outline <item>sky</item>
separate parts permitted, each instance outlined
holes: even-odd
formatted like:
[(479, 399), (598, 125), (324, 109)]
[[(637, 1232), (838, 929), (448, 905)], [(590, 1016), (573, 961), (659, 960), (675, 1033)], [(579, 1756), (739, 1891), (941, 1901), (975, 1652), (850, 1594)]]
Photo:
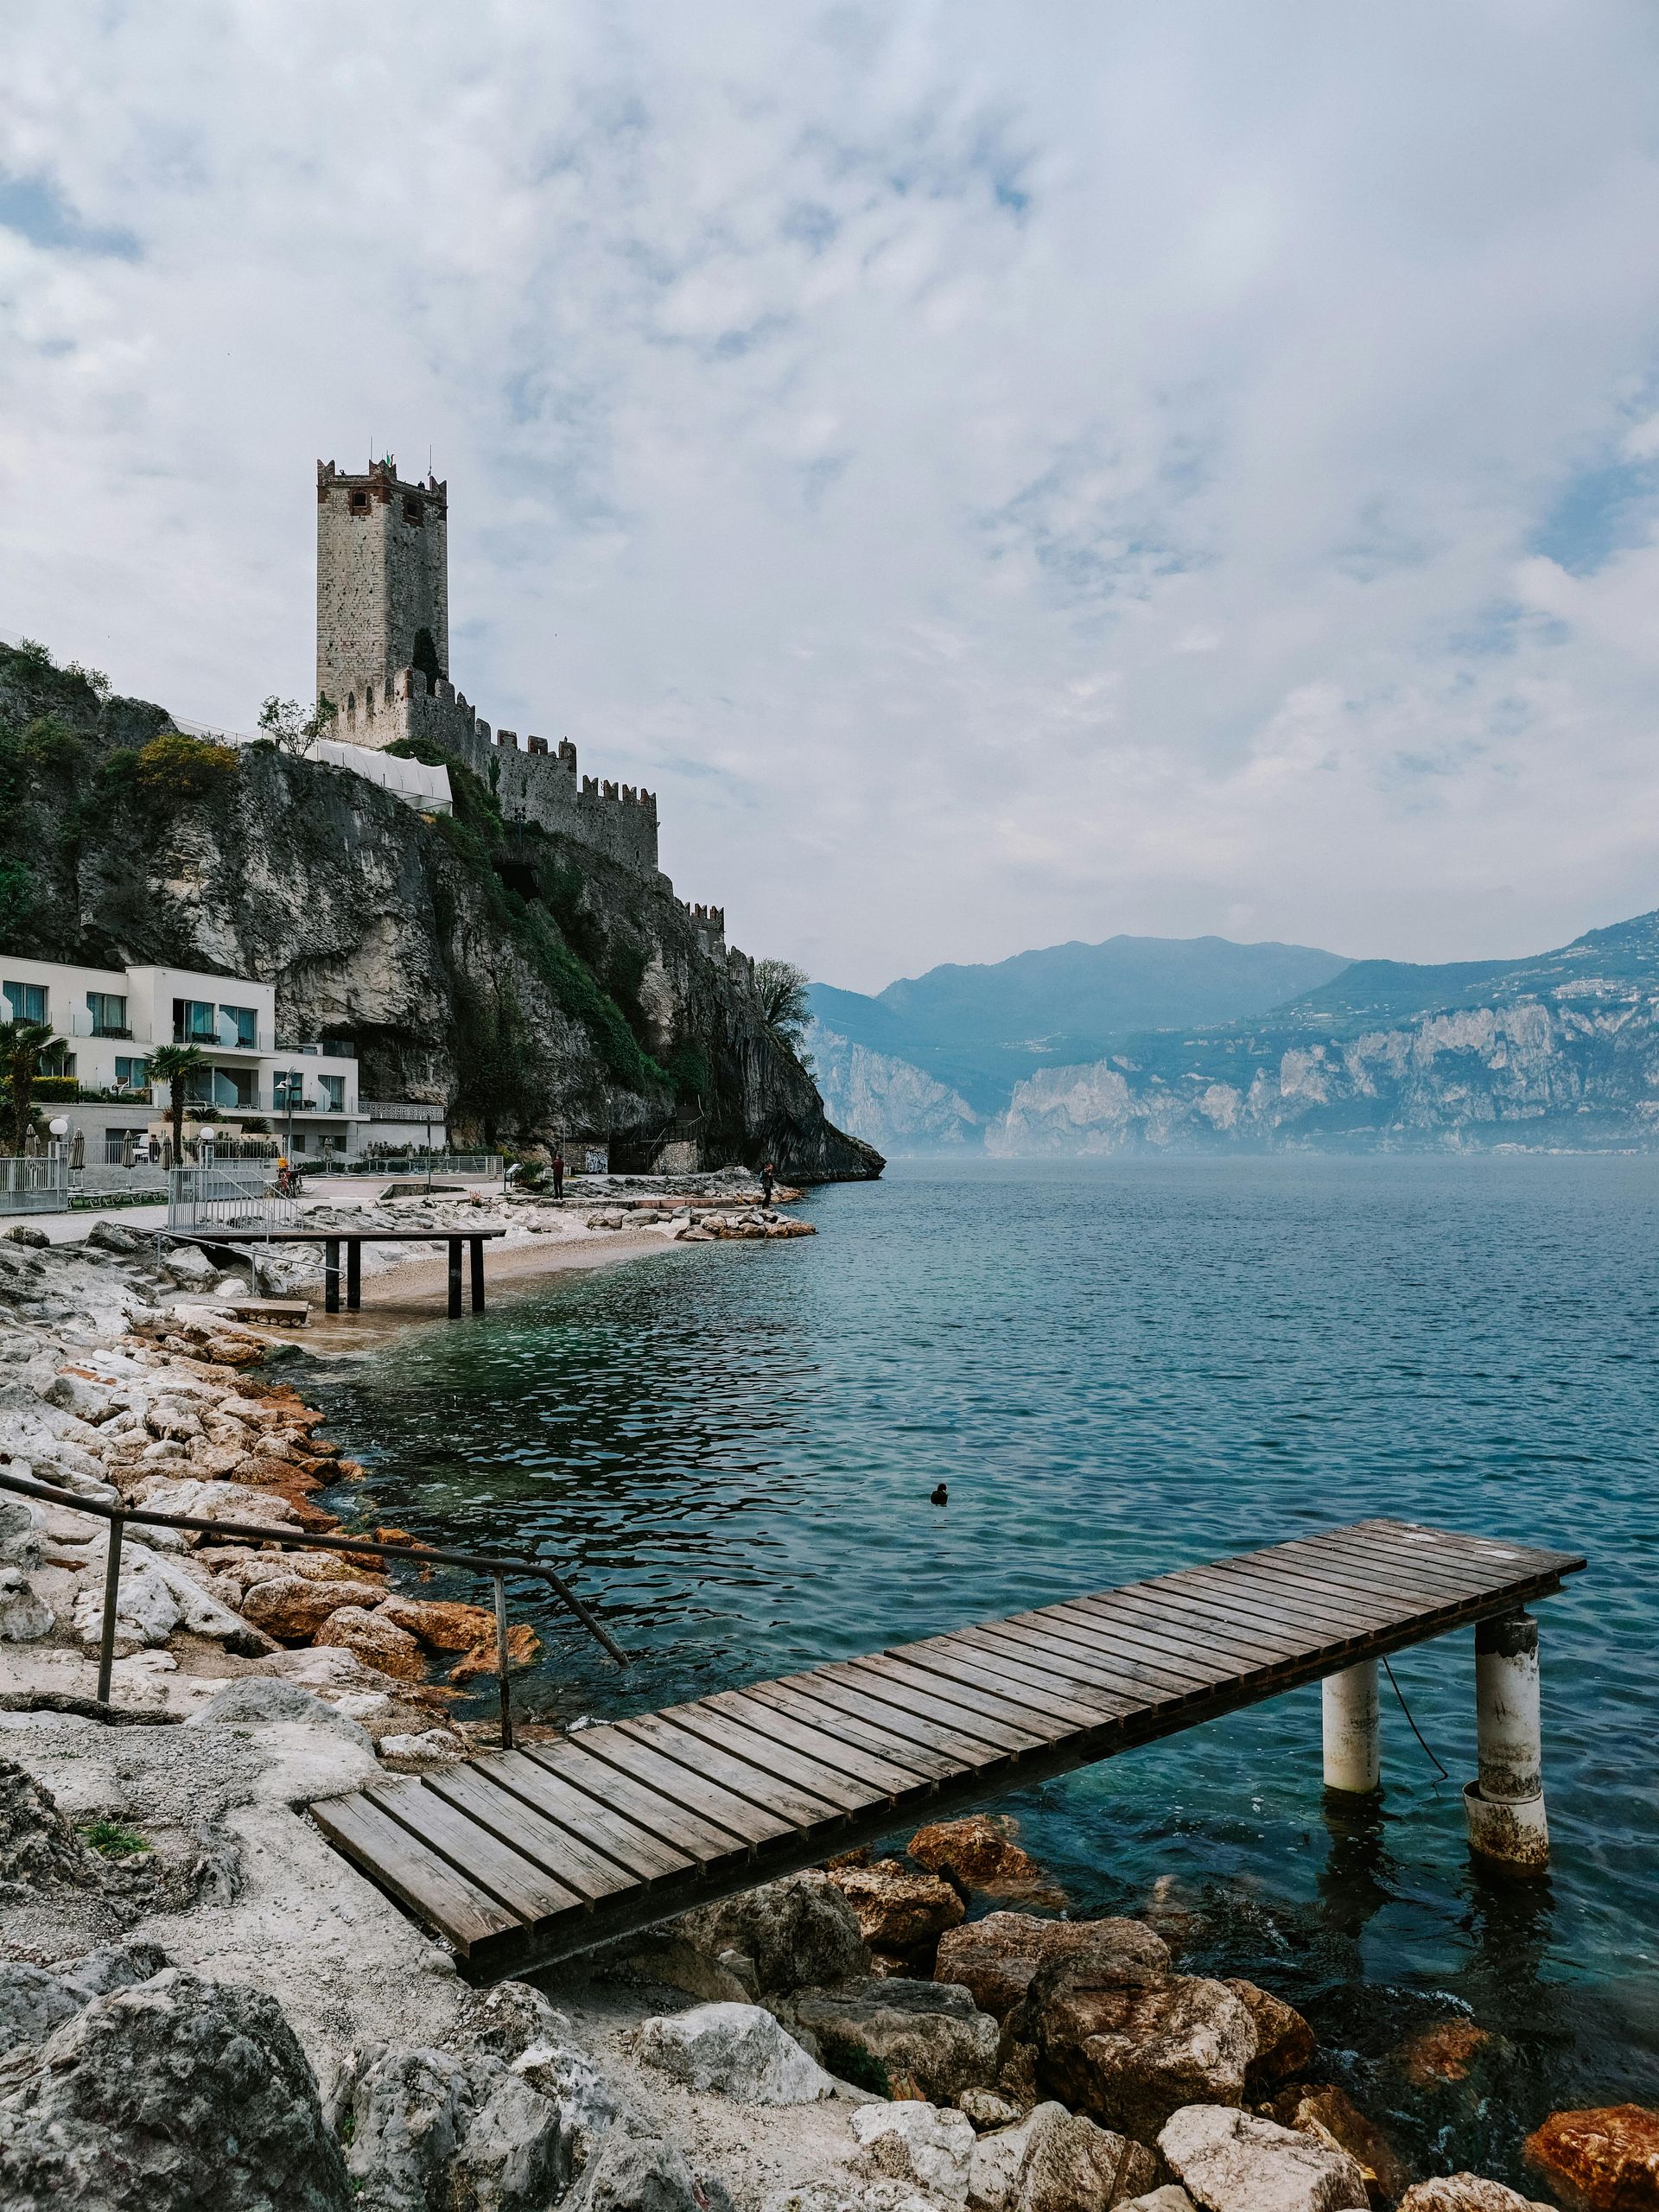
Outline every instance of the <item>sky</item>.
[(1116, 931), (1284, 939), (1418, 961), (1525, 954), (1659, 901), (1659, 13), (1590, 0), (1396, 0), (1381, 9), (1256, 0), (827, 4), (514, 0), (9, 0), (0, 122), (0, 634), (33, 636), (188, 719), (247, 729), (268, 693), (304, 697), (312, 681), (315, 461), (386, 453), (449, 486), (452, 674), (489, 721), (577, 743), (584, 769), (658, 792), (664, 866), (684, 898), (724, 904), (731, 941), (847, 987)]

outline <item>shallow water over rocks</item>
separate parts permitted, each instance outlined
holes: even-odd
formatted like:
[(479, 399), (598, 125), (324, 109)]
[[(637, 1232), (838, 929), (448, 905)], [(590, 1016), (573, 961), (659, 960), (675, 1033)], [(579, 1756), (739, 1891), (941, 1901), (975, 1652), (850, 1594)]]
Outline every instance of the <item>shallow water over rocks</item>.
[[(563, 1718), (639, 1710), (1378, 1512), (1587, 1551), (1592, 1570), (1540, 1607), (1554, 1872), (1520, 1887), (1470, 1870), (1458, 1789), (1473, 1769), (1472, 1642), (1466, 1630), (1396, 1660), (1397, 1685), (1451, 1778), (1438, 1776), (1384, 1682), (1385, 1796), (1379, 1815), (1336, 1821), (1320, 1802), (1318, 1689), (1306, 1689), (1007, 1802), (1077, 1913), (1149, 1912), (1191, 1968), (1259, 1980), (1309, 2015), (1336, 2078), (1425, 2166), (1463, 2165), (1521, 2183), (1519, 2140), (1553, 2106), (1659, 2100), (1659, 1638), (1656, 1635), (1659, 1161), (1506, 1157), (897, 1165), (882, 1183), (813, 1193), (814, 1242), (680, 1248), (594, 1275), (561, 1277), (478, 1319), (413, 1332), (366, 1365), (307, 1378), (341, 1444), (370, 1465), (373, 1515), (426, 1540), (549, 1552), (570, 1566), (639, 1662), (620, 1679), (582, 1638), (531, 1605), (549, 1649), (520, 1697)], [(1420, 2029), (1467, 2019), (1491, 2031), (1449, 2081), (1391, 2055)], [(478, 1596), (441, 1578), (422, 1594)]]

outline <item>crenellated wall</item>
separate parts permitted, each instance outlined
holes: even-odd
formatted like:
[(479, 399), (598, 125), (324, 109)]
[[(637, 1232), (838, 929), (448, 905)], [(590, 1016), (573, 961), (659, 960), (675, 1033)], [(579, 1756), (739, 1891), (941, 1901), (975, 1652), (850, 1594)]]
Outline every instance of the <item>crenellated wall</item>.
[[(521, 743), (516, 731), (492, 728), (447, 680), (429, 690), (423, 675), (404, 667), (386, 682), (375, 674), (343, 684), (335, 734), (339, 741), (382, 749), (403, 740), (417, 737), (435, 743), (459, 758), (493, 789), (506, 819), (529, 821), (583, 843), (616, 863), (652, 876), (658, 873), (658, 827), (656, 796), (650, 791), (579, 774), (576, 747), (566, 739), (554, 746), (533, 734)], [(723, 957), (723, 913), (720, 920), (720, 957)]]

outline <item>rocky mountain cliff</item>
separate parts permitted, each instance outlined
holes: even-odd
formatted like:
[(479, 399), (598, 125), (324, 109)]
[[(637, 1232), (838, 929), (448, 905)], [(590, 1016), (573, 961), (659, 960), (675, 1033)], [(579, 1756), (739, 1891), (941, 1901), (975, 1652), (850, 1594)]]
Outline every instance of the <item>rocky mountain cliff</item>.
[(986, 1149), (1003, 1155), (1107, 1154), (1143, 1148), (1489, 1146), (1497, 1143), (1590, 1149), (1654, 1146), (1659, 1125), (1659, 913), (1647, 913), (1531, 959), (1431, 967), (1363, 961), (1265, 1017), (1130, 1040), (1120, 1051), (1084, 1065), (1042, 1071), (1018, 1084), (1007, 1112), (987, 1131)]
[(830, 1126), (812, 1080), (765, 1025), (743, 960), (709, 957), (664, 878), (650, 884), (582, 847), (528, 825), (505, 824), (483, 783), (454, 763), (454, 817), (423, 817), (359, 776), (260, 745), (233, 751), (166, 736), (171, 719), (161, 707), (105, 696), (102, 687), (35, 652), (0, 650), (0, 950), (104, 965), (157, 962), (275, 982), (279, 1038), (353, 1037), (366, 1098), (443, 1100), (463, 1131), (499, 1141), (552, 1134), (609, 1137), (615, 1165), (646, 1166), (675, 1126), (696, 1122), (706, 1165), (775, 1158), (786, 1174), (813, 1180), (877, 1175), (880, 1155)]

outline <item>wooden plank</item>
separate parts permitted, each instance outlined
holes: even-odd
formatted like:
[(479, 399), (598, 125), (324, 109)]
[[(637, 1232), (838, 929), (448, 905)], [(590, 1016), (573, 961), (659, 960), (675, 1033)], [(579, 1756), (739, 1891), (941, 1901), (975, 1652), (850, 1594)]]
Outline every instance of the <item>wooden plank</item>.
[(1397, 1604), (1383, 1605), (1360, 1624), (1348, 1609), (1329, 1610), (1311, 1595), (1270, 1583), (1266, 1577), (1233, 1577), (1214, 1568), (1188, 1569), (1183, 1580), (1189, 1588), (1226, 1593), (1266, 1624), (1281, 1625), (1300, 1638), (1303, 1648), (1351, 1640), (1374, 1628), (1410, 1618), (1413, 1608)]
[(696, 1866), (697, 1860), (536, 1763), (521, 1751), (487, 1754), (473, 1764), (495, 1784), (519, 1797), (535, 1811), (580, 1838), (641, 1883), (648, 1885), (671, 1875), (687, 1873)]
[(748, 1686), (741, 1696), (799, 1719), (804, 1725), (873, 1753), (896, 1770), (907, 1770), (913, 1779), (931, 1786), (963, 1770), (963, 1761), (898, 1732), (897, 1725), (882, 1725), (864, 1715), (804, 1695), (792, 1682), (775, 1681)]
[(505, 1844), (542, 1868), (586, 1904), (638, 1885), (634, 1876), (536, 1812), (515, 1795), (497, 1786), (476, 1763), (462, 1762), (429, 1772), (422, 1777), (426, 1787), (498, 1836)]
[(848, 1808), (814, 1788), (809, 1788), (756, 1756), (737, 1755), (719, 1746), (703, 1734), (690, 1735), (668, 1713), (632, 1716), (614, 1725), (624, 1733), (685, 1769), (688, 1778), (700, 1784), (710, 1781), (763, 1812), (779, 1818), (786, 1826), (807, 1828), (841, 1817)]
[(1067, 1637), (1049, 1624), (1039, 1628), (1023, 1622), (1007, 1622), (961, 1632), (965, 1637), (989, 1654), (1004, 1651), (1065, 1679), (1114, 1694), (1127, 1707), (1183, 1700), (1210, 1686), (1215, 1677), (1177, 1679), (1135, 1660), (1121, 1660), (1109, 1643), (1088, 1643), (1079, 1637)]
[(584, 1752), (589, 1758), (648, 1787), (659, 1798), (726, 1830), (733, 1840), (749, 1849), (793, 1831), (798, 1821), (767, 1810), (680, 1765), (632, 1735), (610, 1727), (586, 1732)]
[(1150, 1603), (1100, 1605), (1082, 1600), (1021, 1618), (1021, 1624), (1084, 1648), (1124, 1655), (1153, 1678), (1179, 1688), (1200, 1689), (1239, 1669), (1262, 1663), (1265, 1656), (1236, 1630), (1219, 1638), (1211, 1632), (1222, 1624), (1212, 1619), (1198, 1635), (1191, 1624), (1173, 1628), (1166, 1608)]
[[(749, 1857), (751, 1847), (746, 1836), (707, 1819), (632, 1775), (622, 1773), (568, 1742), (524, 1745), (524, 1756), (599, 1803), (638, 1823), (661, 1841), (690, 1855), (702, 1870), (712, 1870)], [(583, 1731), (584, 1738), (600, 1732)]]
[(1000, 1645), (970, 1630), (906, 1649), (920, 1663), (924, 1652), (946, 1673), (957, 1676), (970, 1669), (969, 1679), (984, 1678), (1004, 1695), (1020, 1698), (1039, 1711), (1076, 1719), (1077, 1726), (1090, 1726), (1120, 1717), (1147, 1701), (1144, 1695), (1090, 1683), (1074, 1674), (1067, 1677), (1052, 1658), (1046, 1666), (1040, 1657), (1014, 1644)]
[(929, 1789), (928, 1780), (856, 1744), (787, 1710), (741, 1692), (716, 1693), (698, 1703), (769, 1740), (780, 1740), (862, 1789), (862, 1802), (873, 1796), (900, 1801)]
[(1035, 1713), (965, 1684), (949, 1684), (936, 1674), (916, 1668), (894, 1653), (887, 1652), (847, 1663), (843, 1673), (861, 1683), (878, 1685), (896, 1702), (902, 1697), (912, 1698), (923, 1713), (932, 1709), (1013, 1751), (1033, 1749), (1047, 1744), (1066, 1732), (1065, 1724), (1044, 1724)]
[(861, 1810), (877, 1802), (891, 1802), (891, 1793), (849, 1777), (791, 1744), (783, 1726), (767, 1726), (769, 1716), (757, 1707), (748, 1725), (704, 1701), (670, 1708), (659, 1718), (766, 1775), (770, 1774), (810, 1791), (812, 1795), (842, 1813)]
[(425, 1785), (423, 1779), (372, 1788), (364, 1794), (385, 1813), (447, 1858), (522, 1920), (529, 1923), (580, 1906), (582, 1899)]
[(1274, 1547), (1256, 1556), (1249, 1564), (1264, 1573), (1294, 1572), (1317, 1578), (1326, 1585), (1347, 1592), (1384, 1593), (1414, 1605), (1427, 1597), (1467, 1590), (1473, 1582), (1490, 1588), (1492, 1571), (1470, 1561), (1458, 1567), (1449, 1560), (1419, 1561), (1402, 1559), (1375, 1538), (1364, 1548), (1349, 1555), (1326, 1541), (1314, 1540)]
[(1249, 1575), (1231, 1572), (1231, 1564), (1205, 1572), (1250, 1590), (1255, 1602), (1282, 1603), (1310, 1621), (1353, 1637), (1393, 1626), (1416, 1617), (1428, 1618), (1463, 1601), (1460, 1593), (1421, 1589), (1412, 1595), (1389, 1591), (1374, 1583), (1370, 1590), (1338, 1585), (1313, 1567), (1287, 1563), (1275, 1559), (1258, 1560)]
[(1395, 1584), (1408, 1582), (1422, 1588), (1452, 1584), (1465, 1589), (1477, 1581), (1484, 1588), (1510, 1586), (1571, 1569), (1569, 1555), (1494, 1546), (1490, 1550), (1462, 1552), (1414, 1545), (1407, 1532), (1383, 1527), (1364, 1534), (1334, 1531), (1296, 1550), (1327, 1559), (1335, 1566), (1387, 1574)]
[(950, 1760), (954, 1772), (979, 1769), (1009, 1755), (987, 1739), (973, 1738), (953, 1724), (893, 1705), (889, 1698), (872, 1695), (867, 1686), (842, 1680), (827, 1667), (811, 1674), (786, 1678), (784, 1687), (839, 1715), (897, 1735), (903, 1740)]
[(496, 1899), (385, 1815), (364, 1795), (356, 1794), (317, 1802), (309, 1808), (319, 1830), (340, 1851), (417, 1917), (435, 1927), (463, 1957), (478, 1943), (517, 1928), (520, 1922)]
[[(1133, 1635), (1140, 1649), (1164, 1653), (1182, 1668), (1192, 1669), (1199, 1680), (1212, 1682), (1234, 1672), (1265, 1669), (1278, 1666), (1298, 1647), (1284, 1639), (1274, 1640), (1242, 1623), (1234, 1610), (1185, 1594), (1179, 1602), (1154, 1598), (1135, 1586), (1104, 1600), (1080, 1599), (1053, 1609), (1055, 1617), (1070, 1629), (1116, 1638)], [(1202, 1665), (1189, 1656), (1195, 1643), (1212, 1656)]]

